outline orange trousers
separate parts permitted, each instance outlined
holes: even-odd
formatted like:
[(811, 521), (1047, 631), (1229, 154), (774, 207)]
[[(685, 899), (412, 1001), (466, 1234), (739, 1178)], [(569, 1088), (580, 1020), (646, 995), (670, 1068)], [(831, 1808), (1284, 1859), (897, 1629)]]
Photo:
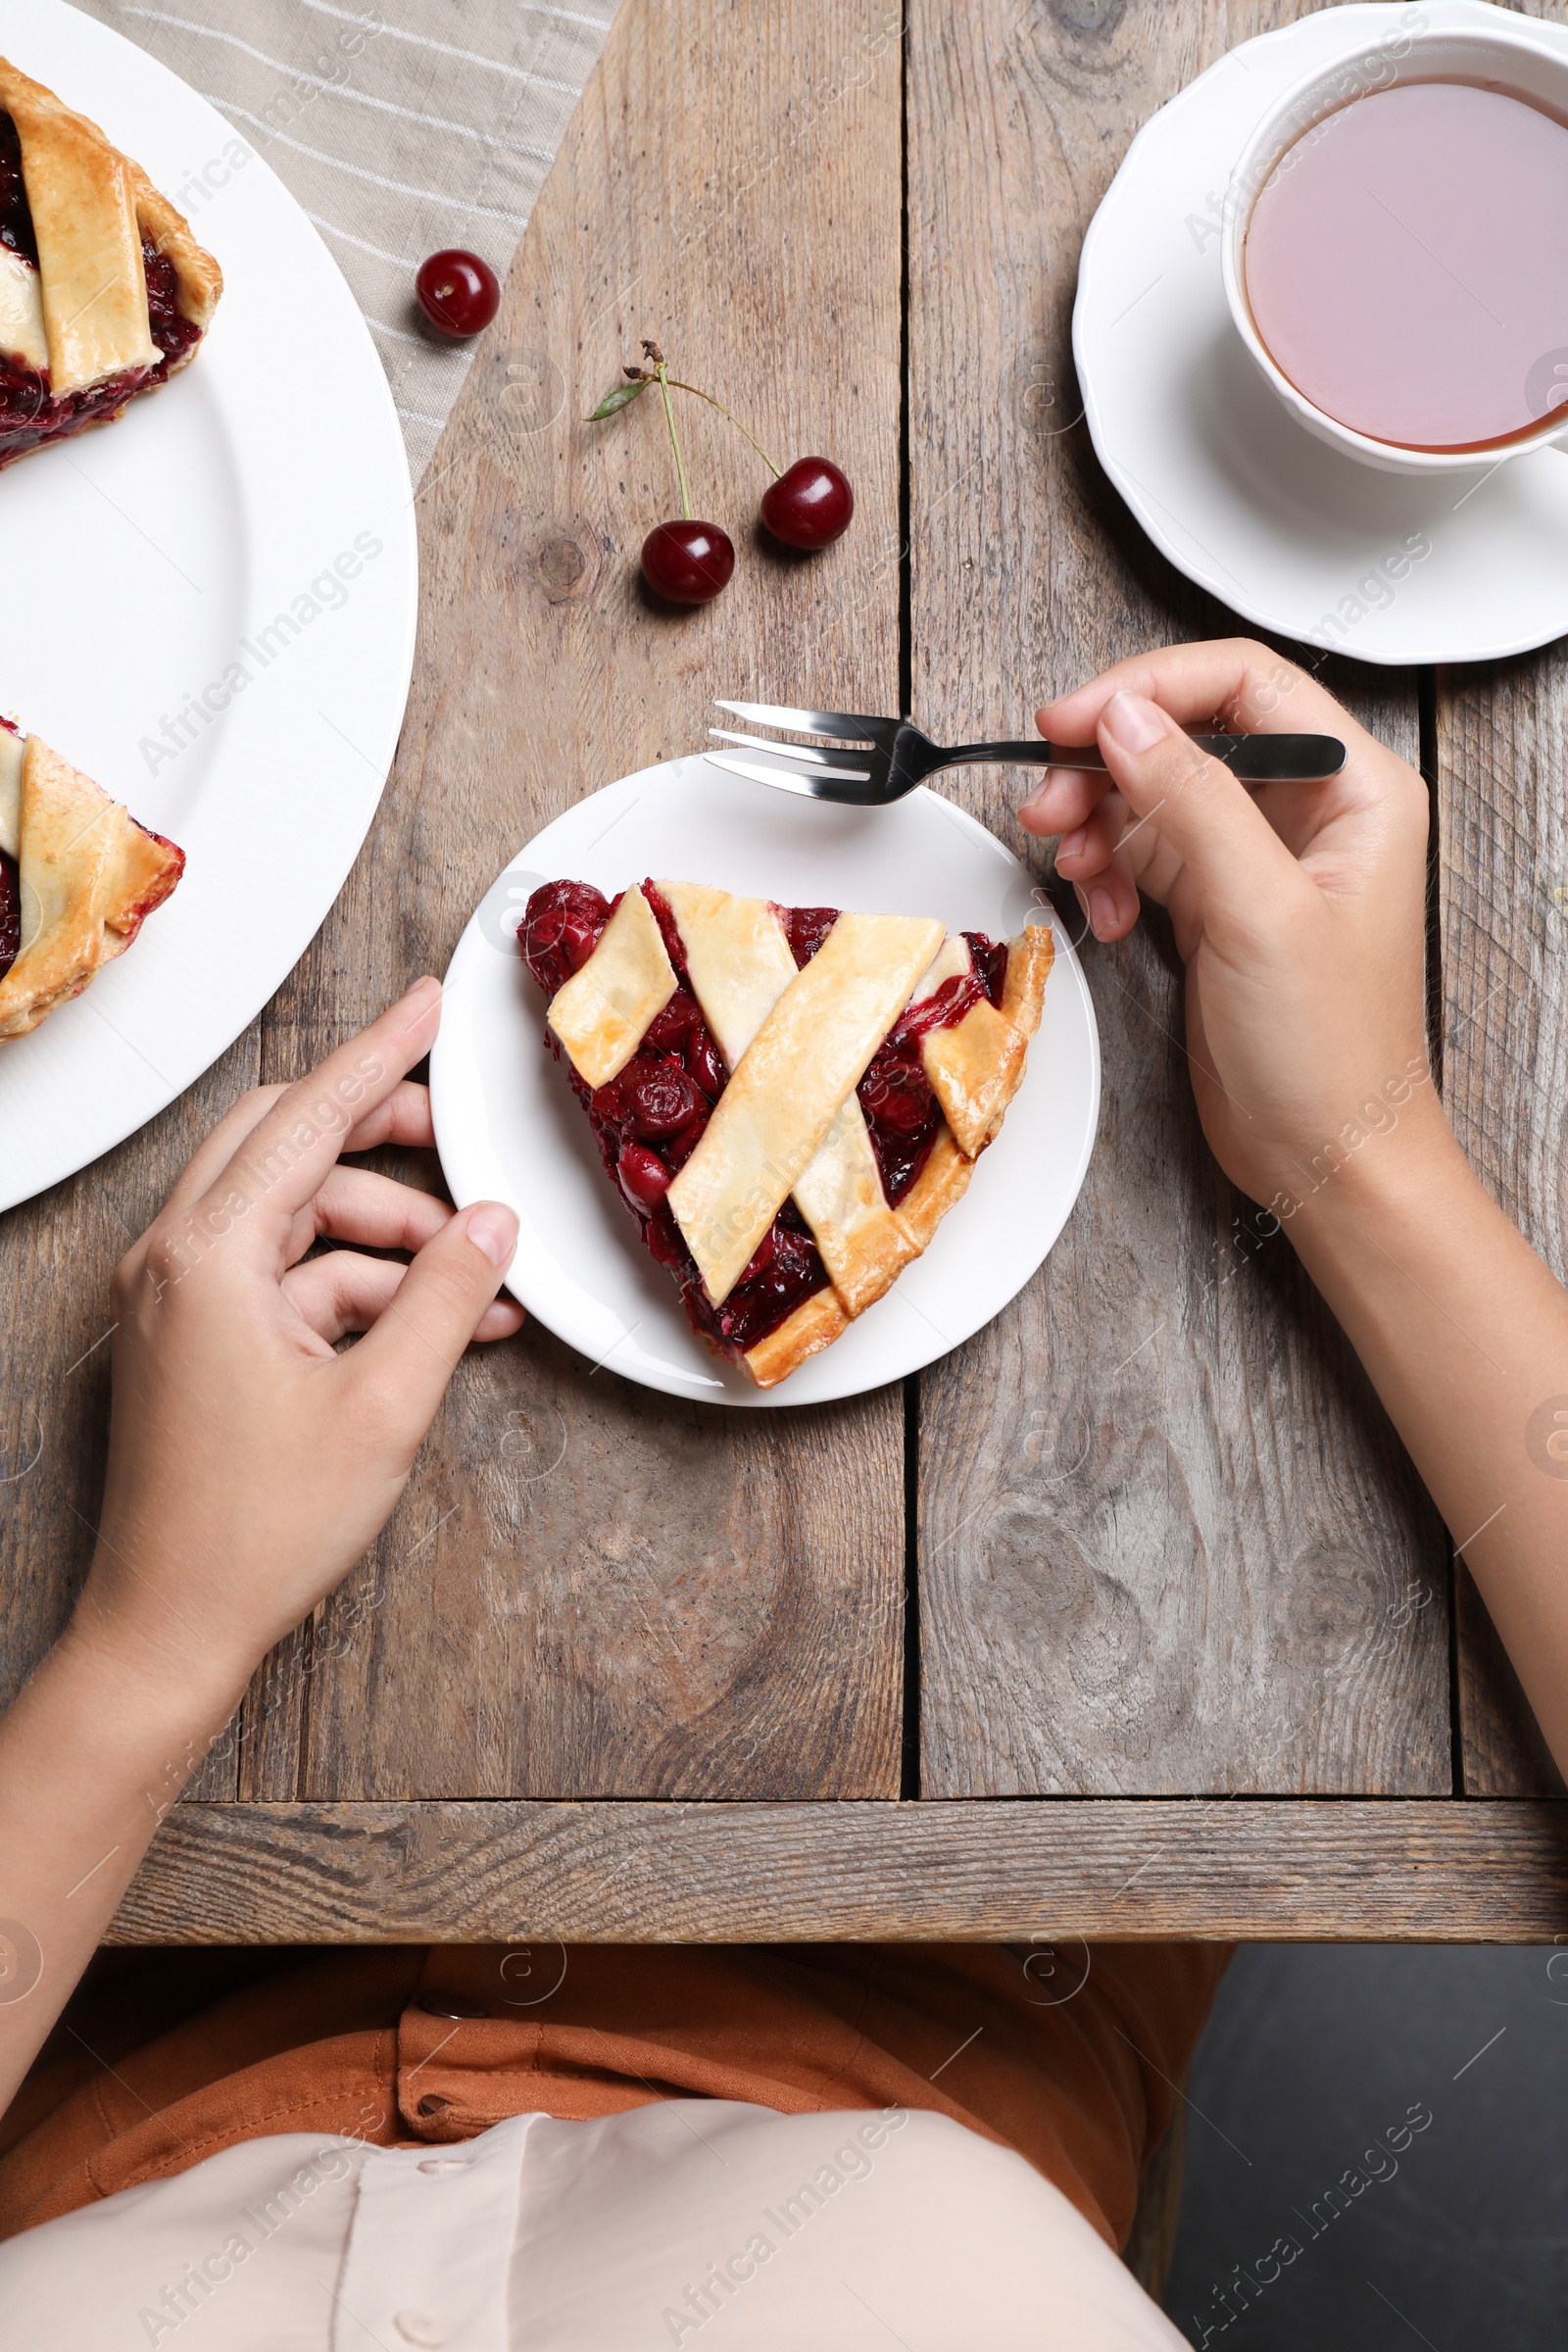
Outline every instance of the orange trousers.
[[(1131, 2229), (1141, 2171), (1162, 2134), (1232, 1947), (1214, 1944), (1067, 1945), (1048, 1953), (978, 1945), (375, 1947), (277, 1956), (266, 1974), (211, 1998), (237, 1955), (105, 1955), (106, 1971), (77, 1997), (0, 2128), (0, 2237), (190, 2166), (241, 2139), (295, 2131), (353, 2134), (382, 2146), (461, 2140), (521, 2111), (584, 2120), (669, 2096), (740, 2099), (788, 2113), (902, 2105), (936, 2110), (1023, 2154), (1119, 2249)], [(141, 2025), (195, 2007), (148, 2038)]]

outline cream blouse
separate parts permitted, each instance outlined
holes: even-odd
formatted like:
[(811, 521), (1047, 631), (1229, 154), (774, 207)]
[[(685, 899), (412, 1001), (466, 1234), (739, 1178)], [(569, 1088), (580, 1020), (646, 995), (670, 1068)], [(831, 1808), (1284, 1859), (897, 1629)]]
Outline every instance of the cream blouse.
[(126, 2352), (152, 2346), (201, 2352), (1179, 2352), (1185, 2342), (1067, 2198), (1019, 2157), (938, 2114), (901, 2109), (787, 2116), (737, 2101), (666, 2100), (591, 2122), (519, 2115), (462, 2144), (382, 2150), (352, 2139), (295, 2133), (244, 2141), (188, 2170), (35, 2228), (0, 2247), (0, 2346), (7, 2352)]

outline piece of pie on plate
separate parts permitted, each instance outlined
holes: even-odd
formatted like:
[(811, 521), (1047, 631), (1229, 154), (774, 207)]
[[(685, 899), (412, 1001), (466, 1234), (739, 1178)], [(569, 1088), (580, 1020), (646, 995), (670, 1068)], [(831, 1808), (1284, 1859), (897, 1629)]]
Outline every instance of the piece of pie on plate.
[(37, 447), (116, 418), (131, 396), (162, 383), (188, 364), (211, 321), (223, 286), (220, 268), (139, 166), (113, 147), (98, 127), (0, 57), (0, 467)]
[(32, 1031), (56, 1005), (82, 993), (100, 967), (128, 949), (146, 915), (168, 898), (184, 870), (184, 854), (171, 842), (141, 826), (97, 785), (74, 769), (35, 735), (24, 736), (0, 717), (0, 1041)]
[(518, 934), (523, 958), (549, 999), (547, 1040), (588, 1114), (608, 1173), (639, 1222), (649, 1250), (675, 1275), (694, 1331), (767, 1389), (834, 1341), (929, 1244), (942, 1217), (959, 1199), (1020, 1082), (1054, 956), (1051, 930), (1033, 926), (1004, 945), (972, 932), (950, 937), (942, 920), (795, 907), (668, 879), (630, 887), (612, 904), (592, 885), (557, 880), (532, 893)]

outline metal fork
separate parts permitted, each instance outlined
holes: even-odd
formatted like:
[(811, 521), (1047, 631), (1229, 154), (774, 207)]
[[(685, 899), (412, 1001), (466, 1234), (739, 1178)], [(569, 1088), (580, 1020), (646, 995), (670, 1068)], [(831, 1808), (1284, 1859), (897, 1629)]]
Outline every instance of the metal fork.
[[(717, 728), (708, 730), (718, 741), (749, 747), (747, 753), (709, 751), (705, 759), (721, 769), (770, 786), (830, 802), (876, 808), (896, 802), (936, 771), (956, 765), (994, 762), (1102, 770), (1106, 765), (1097, 747), (1066, 747), (1040, 740), (939, 747), (906, 719), (824, 711), (717, 700), (715, 707), (747, 721), (800, 734), (810, 734), (850, 748), (829, 752)], [(1348, 759), (1345, 743), (1331, 736), (1278, 733), (1248, 736), (1210, 735), (1192, 737), (1197, 748), (1221, 761), (1247, 783), (1318, 781), (1339, 774)]]

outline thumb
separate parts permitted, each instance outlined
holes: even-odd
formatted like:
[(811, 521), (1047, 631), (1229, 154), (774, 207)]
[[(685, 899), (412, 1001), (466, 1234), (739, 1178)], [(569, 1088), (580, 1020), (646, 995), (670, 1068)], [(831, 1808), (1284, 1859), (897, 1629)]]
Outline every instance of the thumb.
[(396, 1396), (407, 1411), (410, 1443), (416, 1446), (433, 1418), (452, 1376), (493, 1299), (515, 1251), (518, 1224), (514, 1211), (497, 1202), (482, 1202), (452, 1218), (415, 1256), (397, 1290), (348, 1359), (351, 1375)]
[(1256, 906), (1263, 893), (1274, 894), (1299, 876), (1299, 868), (1245, 787), (1224, 764), (1201, 752), (1161, 707), (1146, 697), (1122, 690), (1105, 703), (1097, 731), (1107, 768), (1138, 820), (1148, 820), (1175, 850), (1203, 899), (1214, 906)]

